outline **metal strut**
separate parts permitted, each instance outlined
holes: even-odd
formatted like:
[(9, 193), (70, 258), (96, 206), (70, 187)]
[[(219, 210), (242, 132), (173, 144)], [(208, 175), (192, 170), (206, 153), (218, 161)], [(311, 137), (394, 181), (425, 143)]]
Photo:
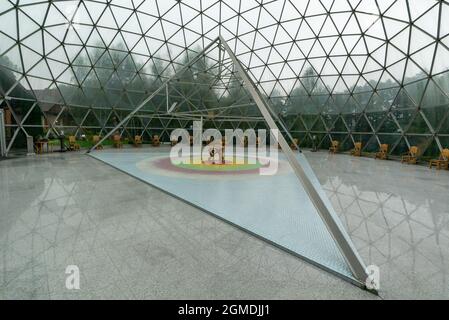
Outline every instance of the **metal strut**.
[[(354, 276), (360, 284), (364, 285), (368, 275), (364, 264), (351, 241), (340, 228), (321, 196), (307, 175), (282, 134), (278, 134), (278, 142), (287, 159), (311, 200), (314, 205), (345, 260), (350, 268)], [(272, 111), (261, 96), (257, 88), (241, 64), (224, 39), (220, 36), (220, 43), (224, 48), (231, 58), (246, 88), (250, 93), (266, 122), (271, 130), (279, 130), (271, 114)]]

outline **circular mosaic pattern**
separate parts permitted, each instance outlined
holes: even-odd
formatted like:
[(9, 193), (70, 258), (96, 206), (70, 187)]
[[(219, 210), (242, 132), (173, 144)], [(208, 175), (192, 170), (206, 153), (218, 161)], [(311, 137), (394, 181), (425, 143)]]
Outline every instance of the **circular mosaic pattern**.
[(171, 165), (177, 168), (186, 170), (191, 171), (200, 171), (204, 173), (233, 173), (237, 172), (244, 173), (244, 172), (251, 173), (255, 170), (259, 170), (261, 168), (265, 166), (256, 159), (251, 159), (253, 161), (249, 161), (248, 157), (247, 159), (239, 159), (242, 161), (238, 161), (235, 159), (227, 159), (222, 163), (216, 162), (209, 160), (205, 161), (200, 159), (196, 159), (190, 163), (185, 163), (175, 164), (171, 161)]
[(142, 160), (136, 164), (139, 169), (153, 174), (183, 178), (194, 178), (224, 176), (232, 178), (235, 177), (243, 177), (247, 178), (251, 176), (258, 176), (262, 169), (267, 169), (271, 166), (277, 168), (277, 174), (286, 172), (289, 167), (288, 163), (283, 160), (272, 158), (252, 157), (250, 156), (240, 157), (238, 162), (227, 158), (224, 164), (215, 164), (208, 160), (202, 161), (195, 159), (191, 162), (177, 163), (167, 156), (159, 156)]
[(211, 174), (253, 174), (258, 173), (259, 169), (265, 167), (260, 161), (255, 158), (245, 157), (238, 162), (234, 159), (226, 159), (223, 164), (209, 160), (204, 161), (199, 158), (192, 159), (192, 161), (187, 161), (180, 163), (176, 163), (169, 158), (162, 158), (155, 162), (155, 163), (159, 168), (172, 171), (188, 173)]

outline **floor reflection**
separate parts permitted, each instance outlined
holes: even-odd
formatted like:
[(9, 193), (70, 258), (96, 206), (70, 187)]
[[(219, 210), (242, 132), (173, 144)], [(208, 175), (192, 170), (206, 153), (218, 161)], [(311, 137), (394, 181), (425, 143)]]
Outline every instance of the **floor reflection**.
[(392, 161), (385, 162), (362, 158), (353, 158), (343, 155), (334, 156), (330, 155), (308, 153), (307, 155), (326, 190), (335, 208), (367, 264), (375, 264), (381, 268), (381, 295), (387, 298), (430, 298), (434, 297), (449, 298), (448, 276), (449, 272), (449, 204), (447, 196), (449, 188), (449, 171), (432, 171), (425, 167), (408, 166)]
[[(21, 298), (213, 298), (322, 298), (373, 299), (372, 295), (237, 230), (123, 174), (89, 157), (68, 154), (0, 161), (0, 299)], [(449, 207), (447, 197), (449, 186), (449, 171), (430, 171), (427, 167), (401, 165), (396, 162), (305, 152), (365, 262), (379, 266), (381, 271), (381, 296), (388, 299), (411, 298), (434, 298), (449, 299), (448, 277), (449, 269)], [(75, 261), (84, 271), (79, 293), (65, 290), (65, 267)]]

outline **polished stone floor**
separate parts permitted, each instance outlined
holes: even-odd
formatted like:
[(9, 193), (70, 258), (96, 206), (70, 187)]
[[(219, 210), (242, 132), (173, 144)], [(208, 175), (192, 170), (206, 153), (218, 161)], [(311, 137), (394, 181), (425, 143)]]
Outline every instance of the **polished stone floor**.
[[(0, 161), (0, 299), (27, 298), (40, 299), (119, 298), (154, 299), (158, 298), (289, 299), (373, 299), (377, 297), (268, 244), (148, 185), (81, 153), (69, 153), (12, 159)], [(380, 296), (387, 299), (438, 298), (449, 299), (449, 171), (431, 171), (426, 167), (402, 165), (396, 162), (305, 152), (308, 158), (365, 262), (378, 265), (381, 271)], [(78, 265), (81, 276), (81, 290), (66, 290), (66, 265)]]
[[(227, 165), (228, 171), (224, 174), (221, 167), (208, 165), (202, 166), (203, 170), (182, 169), (171, 162), (169, 149), (163, 148), (153, 148), (149, 150), (145, 148), (106, 149), (89, 154), (113, 167), (166, 192), (222, 219), (276, 245), (347, 280), (352, 282), (356, 280), (334, 240), (306, 192), (298, 180), (293, 170), (283, 154), (279, 154), (270, 160), (277, 165), (277, 170), (273, 170), (272, 175), (263, 175), (257, 170), (237, 170), (238, 166)], [(297, 153), (298, 160), (303, 164), (319, 193), (326, 194), (303, 154)], [(327, 198), (330, 214), (338, 219), (338, 215)], [(247, 160), (256, 159), (258, 154), (247, 155)], [(343, 226), (341, 226), (344, 236), (350, 238)]]

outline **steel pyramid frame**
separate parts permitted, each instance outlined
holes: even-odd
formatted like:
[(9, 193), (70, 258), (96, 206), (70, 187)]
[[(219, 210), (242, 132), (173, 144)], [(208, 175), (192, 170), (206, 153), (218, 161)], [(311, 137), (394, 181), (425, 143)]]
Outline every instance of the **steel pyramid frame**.
[[(114, 133), (119, 132), (120, 128), (126, 128), (127, 123), (134, 117), (139, 117), (138, 113), (160, 92), (166, 90), (167, 98), (171, 86), (179, 86), (179, 82), (184, 80), (186, 73), (195, 77), (206, 72), (211, 72), (214, 67), (205, 67), (207, 63), (201, 64), (202, 68), (195, 67), (199, 61), (204, 60), (218, 50), (218, 60), (216, 65), (220, 72), (209, 79), (214, 83), (203, 83), (210, 90), (216, 89), (217, 82), (227, 78), (229, 72), (236, 83), (238, 82), (237, 86), (245, 90), (252, 100), (247, 106), (239, 104), (223, 107), (220, 113), (223, 118), (223, 111), (250, 107), (254, 107), (261, 116), (269, 129), (280, 131), (278, 124), (283, 125), (282, 121), (273, 117), (274, 113), (269, 103), (260, 92), (241, 63), (232, 51), (226, 40), (219, 36), (208, 45), (173, 76), (168, 79), (150, 95), (145, 99), (120, 122), (88, 151), (93, 151), (105, 140)], [(290, 147), (283, 135), (279, 134), (277, 138), (278, 143), (300, 183), (304, 189), (351, 271), (355, 281), (351, 281), (364, 288), (368, 277), (366, 267), (358, 253), (350, 238), (344, 230), (329, 202), (323, 199), (324, 195), (317, 190), (317, 186), (312, 181), (310, 175), (298, 159), (296, 154)], [(212, 108), (193, 111), (194, 116), (208, 116), (207, 112)], [(171, 114), (180, 107), (177, 102), (170, 108), (167, 99), (167, 114)], [(290, 144), (293, 140), (287, 129), (286, 133), (290, 138)], [(187, 112), (187, 116), (193, 113)]]

